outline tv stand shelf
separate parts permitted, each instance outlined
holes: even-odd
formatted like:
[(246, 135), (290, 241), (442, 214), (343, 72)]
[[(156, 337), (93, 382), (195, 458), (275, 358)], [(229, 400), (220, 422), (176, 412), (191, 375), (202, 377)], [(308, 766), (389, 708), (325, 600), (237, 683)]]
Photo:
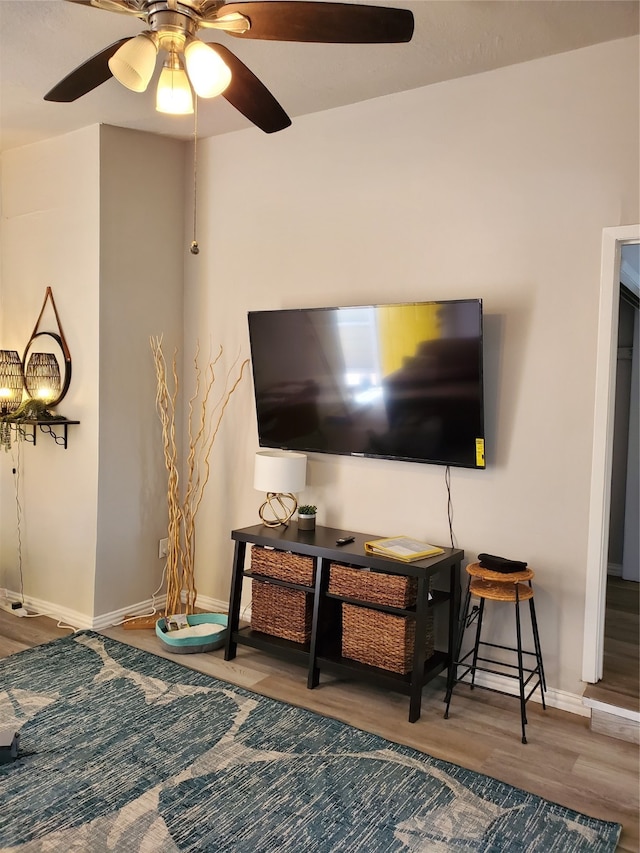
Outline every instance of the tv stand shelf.
[(249, 571), (244, 571), (242, 576), (261, 582), (267, 582), (274, 585), (304, 592), (310, 594), (314, 594), (314, 588), (309, 586), (285, 581), (263, 575), (253, 573)]
[[(388, 605), (378, 604), (371, 604), (367, 602), (368, 605), (379, 611), (399, 615), (415, 614), (417, 607), (400, 608)], [(326, 599), (332, 599), (349, 604), (362, 606), (364, 600), (326, 592)], [(429, 602), (429, 607), (431, 607), (449, 600), (449, 593), (437, 590), (432, 590), (431, 593), (432, 598)]]
[(275, 636), (266, 634), (249, 628), (243, 628), (240, 633), (237, 642), (260, 650), (264, 650), (268, 647), (273, 653), (300, 662), (307, 663), (310, 649), (310, 643), (305, 643), (301, 644)]
[[(460, 606), (460, 566), (465, 552), (458, 549), (445, 549), (443, 554), (413, 563), (406, 563), (365, 553), (364, 543), (381, 536), (323, 527), (310, 531), (299, 530), (294, 523), (287, 527), (271, 528), (261, 525), (234, 530), (231, 535), (235, 543), (229, 609), (229, 627), (225, 649), (225, 661), (236, 657), (237, 645), (246, 645), (307, 667), (307, 688), (312, 689), (319, 684), (321, 671), (370, 682), (409, 696), (409, 721), (414, 722), (420, 717), (422, 688), (432, 678), (446, 670), (448, 683), (453, 679), (454, 646)], [(340, 611), (342, 603), (357, 605), (382, 612), (415, 618), (415, 640), (411, 672), (402, 674), (342, 657)], [(311, 599), (311, 635), (308, 643), (298, 643), (252, 629), (239, 627), (242, 589), (245, 578), (307, 593)], [(328, 593), (330, 563), (338, 563), (352, 568), (417, 579), (417, 601), (415, 607), (399, 608)], [(251, 572), (245, 565), (246, 545), (255, 545), (313, 558), (315, 571), (313, 586), (292, 583)], [(428, 613), (432, 608), (448, 617), (446, 647), (426, 658), (425, 653)], [(353, 534), (355, 540), (345, 546), (336, 546), (336, 540)], [(436, 580), (442, 588), (429, 589)]]
[[(320, 669), (337, 674), (360, 678), (371, 681), (379, 685), (386, 685), (398, 692), (409, 694), (414, 673), (401, 674), (371, 666), (337, 655), (318, 658), (318, 665)], [(436, 674), (443, 671), (448, 666), (448, 655), (441, 651), (435, 651), (433, 655), (425, 662), (423, 676), (423, 683), (427, 683)]]

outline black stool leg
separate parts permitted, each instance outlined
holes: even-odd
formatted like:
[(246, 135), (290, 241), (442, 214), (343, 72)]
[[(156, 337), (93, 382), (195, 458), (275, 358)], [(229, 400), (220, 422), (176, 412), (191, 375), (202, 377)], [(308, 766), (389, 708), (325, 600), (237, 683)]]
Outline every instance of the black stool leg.
[(483, 617), (485, 599), (480, 597), (480, 601), (476, 634), (472, 663), (471, 674), (471, 680), (470, 689), (474, 690), (477, 663)]
[(467, 621), (470, 601), (470, 578), (466, 592), (464, 604), (462, 610), (462, 617), (459, 622), (455, 648), (453, 653), (454, 655), (454, 661), (450, 676), (447, 685), (447, 691), (445, 699), (446, 703), (444, 718), (448, 719), (450, 703), (454, 687), (457, 682), (457, 665), (459, 660), (461, 648)]
[(520, 696), (522, 739), (523, 744), (527, 744), (525, 728), (527, 722), (526, 713), (526, 708), (523, 663), (522, 644), (518, 588), (516, 583), (515, 593), (516, 593), (515, 601), (516, 621), (518, 672)]
[(534, 600), (532, 597), (529, 601), (530, 607), (530, 612), (533, 636), (540, 681), (542, 705), (544, 710), (546, 709), (544, 694), (547, 688), (542, 658), (541, 648), (536, 617)]

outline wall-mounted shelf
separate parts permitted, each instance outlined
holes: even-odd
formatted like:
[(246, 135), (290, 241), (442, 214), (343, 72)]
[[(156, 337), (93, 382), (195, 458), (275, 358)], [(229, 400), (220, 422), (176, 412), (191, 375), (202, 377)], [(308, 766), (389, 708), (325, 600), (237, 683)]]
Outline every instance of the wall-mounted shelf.
[(51, 436), (57, 445), (62, 446), (66, 449), (68, 440), (68, 426), (81, 423), (76, 420), (70, 420), (66, 418), (45, 418), (41, 419), (26, 419), (18, 421), (5, 421), (24, 440), (35, 445), (39, 426), (40, 431)]

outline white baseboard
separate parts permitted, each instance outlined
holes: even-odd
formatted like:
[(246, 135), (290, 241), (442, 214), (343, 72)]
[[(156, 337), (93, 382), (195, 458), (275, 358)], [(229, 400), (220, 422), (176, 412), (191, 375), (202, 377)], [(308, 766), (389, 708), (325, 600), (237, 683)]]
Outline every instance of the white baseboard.
[[(34, 598), (24, 597), (23, 604), (30, 611), (56, 619), (62, 624), (78, 629), (89, 629), (98, 630), (121, 624), (127, 616), (139, 616), (153, 611), (154, 603), (151, 599), (114, 611), (91, 618), (72, 610)], [(590, 717), (592, 704), (581, 696), (549, 687), (545, 693), (545, 701), (548, 706), (584, 717)], [(498, 676), (487, 673), (476, 673), (476, 684), (504, 692), (517, 698), (518, 694), (517, 684), (511, 679), (503, 679)], [(198, 595), (197, 606), (207, 612), (228, 612), (228, 602), (206, 596)], [(6, 597), (11, 601), (19, 601), (22, 597), (7, 590)], [(246, 606), (241, 612), (241, 618), (250, 620), (250, 606)], [(541, 704), (540, 691), (536, 690), (530, 700)], [(165, 599), (155, 599), (155, 609), (162, 608)]]
[[(591, 712), (584, 705), (582, 696), (553, 688), (547, 687), (544, 696), (546, 705), (561, 710), (584, 717), (591, 717)], [(477, 672), (476, 677), (476, 685), (506, 693), (517, 698), (519, 694), (518, 685), (513, 679), (505, 678), (487, 673)], [(541, 705), (540, 690), (535, 690), (529, 701), (534, 701)]]
[[(145, 600), (118, 610), (92, 617), (74, 610), (30, 596), (23, 596), (9, 590), (4, 590), (4, 597), (11, 602), (22, 602), (31, 615), (40, 615), (47, 616), (55, 620), (62, 626), (77, 630), (87, 629), (92, 630), (98, 630), (122, 624), (127, 616), (140, 616), (152, 613), (163, 608), (165, 603), (165, 597)], [(208, 612), (227, 612), (228, 602), (224, 602), (205, 596), (199, 595), (197, 601), (198, 607)]]
[(62, 606), (33, 597), (29, 596), (21, 596), (17, 593), (8, 590), (7, 597), (12, 601), (22, 601), (24, 606), (32, 616), (39, 615), (47, 616), (57, 621), (60, 626), (70, 628), (74, 630), (85, 629), (90, 629), (93, 627), (91, 618), (86, 615)]
[(207, 612), (216, 613), (227, 613), (229, 601), (222, 601), (198, 594), (197, 601), (197, 607)]
[[(104, 614), (93, 619), (91, 627), (97, 630), (121, 624), (127, 616), (140, 616), (153, 613), (154, 607), (153, 600), (147, 600), (123, 609)], [(197, 608), (209, 612), (221, 612), (226, 613), (228, 609), (228, 602), (224, 602), (199, 594), (197, 598)], [(155, 610), (161, 610), (164, 606), (167, 598), (163, 597), (155, 599)]]
[(152, 615), (159, 610), (162, 610), (165, 604), (166, 596), (162, 596), (154, 599), (149, 599), (127, 607), (101, 615), (92, 619), (90, 628), (100, 630), (105, 628), (123, 624), (127, 617), (138, 617), (148, 615)]

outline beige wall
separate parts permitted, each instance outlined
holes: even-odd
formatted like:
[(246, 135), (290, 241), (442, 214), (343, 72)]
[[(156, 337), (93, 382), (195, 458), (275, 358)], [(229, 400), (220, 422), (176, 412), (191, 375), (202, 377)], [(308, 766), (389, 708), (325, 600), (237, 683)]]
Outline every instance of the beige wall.
[[(145, 355), (150, 329), (181, 339), (176, 279), (184, 262), (185, 350), (225, 348), (225, 366), (248, 353), (246, 314), (249, 309), (471, 297), (485, 299), (487, 471), (452, 470), (455, 539), (471, 559), (482, 550), (528, 560), (536, 571), (538, 608), (548, 681), (554, 690), (580, 693), (599, 276), (602, 227), (638, 222), (638, 40), (632, 38), (293, 120), (292, 128), (270, 137), (254, 129), (203, 141), (199, 147), (199, 256), (190, 256), (190, 158), (155, 147), (154, 138), (125, 131), (87, 130), (3, 155), (2, 279), (2, 346), (23, 346), (49, 283), (54, 289), (74, 361), (74, 378), (64, 412), (81, 420), (67, 452), (41, 442), (25, 451), (25, 584), (33, 597), (91, 616), (134, 604), (155, 589), (163, 481), (152, 453), (151, 366)], [(310, 458), (309, 485), (302, 498), (320, 506), (320, 523), (383, 535), (403, 532), (446, 544), (448, 537), (444, 469), (436, 466), (316, 455)], [(225, 601), (229, 594), (232, 528), (256, 523), (260, 495), (251, 488), (257, 437), (251, 383), (247, 380), (229, 406), (216, 446), (198, 527), (198, 589), (206, 601)], [(0, 584), (15, 589), (11, 477), (4, 463), (0, 473), (2, 525)], [(158, 203), (158, 172), (145, 169), (156, 157), (184, 174), (183, 229), (173, 199)], [(150, 228), (154, 215), (169, 231)], [(144, 230), (141, 246), (132, 227)]]
[[(580, 694), (584, 600), (601, 241), (603, 227), (638, 222), (638, 41), (632, 38), (296, 119), (290, 129), (272, 137), (250, 130), (204, 141), (200, 147), (200, 256), (187, 266), (185, 340), (210, 337), (229, 353), (248, 352), (246, 313), (251, 309), (475, 297), (485, 300), (487, 471), (452, 470), (455, 539), (471, 559), (482, 550), (528, 561), (536, 569), (538, 609), (548, 679), (552, 688)], [(408, 533), (435, 542), (449, 542), (444, 469), (436, 466), (318, 455), (310, 456), (309, 484), (301, 499), (319, 504), (319, 523), (382, 535)], [(198, 566), (200, 592), (221, 600), (227, 598), (231, 557), (230, 528), (256, 523), (260, 495), (252, 489), (252, 457), (258, 448), (251, 384), (246, 383), (231, 409), (216, 452), (211, 485), (201, 511)], [(510, 613), (504, 637), (513, 634)]]
[(149, 336), (163, 336), (165, 352), (170, 361), (174, 348), (182, 348), (183, 310), (183, 265), (186, 251), (183, 236), (184, 144), (168, 138), (111, 127), (102, 127), (100, 163), (101, 254), (100, 259), (100, 420), (95, 617), (147, 599), (160, 583), (162, 564), (158, 559), (158, 540), (167, 535), (166, 474), (163, 463), (160, 423), (155, 410), (155, 372)]
[[(69, 427), (69, 451), (55, 445), (50, 437), (39, 434), (36, 446), (24, 445), (20, 451), (22, 463), (17, 465), (17, 446), (13, 457), (0, 453), (0, 585), (19, 593), (20, 585), (13, 465), (20, 471), (22, 564), (25, 594), (56, 606), (61, 613), (93, 613), (96, 524), (98, 417), (98, 386), (99, 208), (99, 128), (91, 127), (64, 136), (7, 152), (2, 156), (1, 291), (2, 295), (1, 338), (3, 348), (16, 349), (22, 354), (40, 313), (47, 286), (51, 286), (73, 362), (72, 380), (68, 394), (60, 406), (60, 413), (81, 421), (81, 427)], [(42, 323), (40, 330), (57, 331), (55, 321)]]
[[(87, 626), (99, 615), (123, 611), (148, 598), (160, 583), (162, 564), (158, 559), (158, 541), (166, 529), (165, 477), (155, 405), (155, 376), (148, 336), (163, 334), (170, 351), (182, 343), (184, 145), (178, 141), (127, 130), (97, 126), (5, 153), (2, 159), (2, 340), (5, 347), (25, 348), (49, 284), (52, 288), (73, 362), (71, 387), (58, 412), (82, 423), (69, 428), (69, 449), (58, 448), (47, 436), (38, 436), (37, 445), (21, 447), (22, 560), (25, 600), (76, 625)], [(13, 592), (20, 591), (11, 457), (3, 455), (0, 459), (0, 584)]]

